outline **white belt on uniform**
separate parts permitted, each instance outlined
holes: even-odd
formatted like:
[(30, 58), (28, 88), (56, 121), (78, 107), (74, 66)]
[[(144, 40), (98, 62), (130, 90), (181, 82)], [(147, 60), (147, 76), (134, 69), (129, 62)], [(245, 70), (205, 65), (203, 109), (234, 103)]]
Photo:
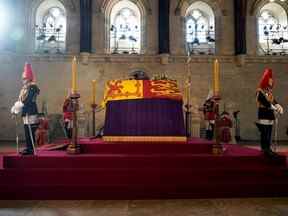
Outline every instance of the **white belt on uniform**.
[(273, 125), (274, 124), (274, 120), (261, 119), (257, 122), (260, 124), (265, 125)]
[(34, 124), (38, 124), (39, 123), (38, 116), (36, 115), (26, 115), (28, 116), (24, 116), (23, 119), (24, 124), (26, 125), (30, 124), (28, 125)]

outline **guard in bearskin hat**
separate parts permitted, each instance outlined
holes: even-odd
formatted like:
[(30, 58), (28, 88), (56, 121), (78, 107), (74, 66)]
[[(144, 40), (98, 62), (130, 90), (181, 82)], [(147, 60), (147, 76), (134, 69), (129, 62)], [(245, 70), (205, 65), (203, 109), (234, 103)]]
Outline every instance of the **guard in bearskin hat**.
[(274, 86), (273, 74), (271, 69), (265, 69), (264, 73), (261, 79), (258, 87), (256, 93), (256, 101), (258, 109), (258, 121), (256, 124), (260, 132), (261, 136), (261, 148), (265, 156), (272, 158), (276, 158), (279, 156), (271, 150), (272, 134), (272, 130), (275, 118), (275, 115), (279, 114), (283, 114), (283, 110), (282, 106), (278, 104), (273, 95), (272, 90)]
[(41, 91), (38, 87), (35, 82), (35, 77), (33, 73), (31, 64), (25, 63), (24, 70), (22, 76), (23, 86), (20, 92), (18, 100), (14, 105), (11, 110), (11, 114), (16, 114), (21, 113), (22, 119), (23, 117), (25, 135), (26, 143), (26, 148), (20, 153), (23, 155), (33, 155), (35, 150), (35, 132), (37, 129), (39, 123), (38, 116), (38, 110), (36, 102), (37, 97)]

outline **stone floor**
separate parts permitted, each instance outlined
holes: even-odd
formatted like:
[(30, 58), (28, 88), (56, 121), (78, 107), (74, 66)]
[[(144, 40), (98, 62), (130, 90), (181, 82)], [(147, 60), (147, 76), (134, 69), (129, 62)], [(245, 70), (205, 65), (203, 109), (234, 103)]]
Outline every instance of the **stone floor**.
[(265, 199), (228, 199), (194, 200), (148, 200), (112, 201), (106, 200), (108, 201), (4, 201), (0, 202), (0, 216), (151, 216), (215, 216), (278, 216), (288, 216), (288, 198), (267, 198)]

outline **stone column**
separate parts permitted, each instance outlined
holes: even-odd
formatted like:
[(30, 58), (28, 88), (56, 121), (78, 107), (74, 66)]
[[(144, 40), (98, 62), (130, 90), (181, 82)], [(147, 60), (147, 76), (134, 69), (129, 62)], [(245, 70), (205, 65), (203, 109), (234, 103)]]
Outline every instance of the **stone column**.
[(159, 15), (158, 13), (159, 19), (158, 25), (159, 37), (159, 54), (163, 54), (166, 53), (166, 54), (170, 53), (170, 47), (169, 28), (170, 9), (170, 0), (159, 0)]
[(234, 12), (235, 28), (235, 54), (238, 55), (244, 55), (247, 53), (246, 42), (246, 26), (247, 6), (247, 0), (234, 0), (234, 8), (235, 14)]
[(80, 52), (89, 53), (91, 52), (91, 41), (92, 13), (92, 1), (90, 0), (81, 0), (80, 3)]

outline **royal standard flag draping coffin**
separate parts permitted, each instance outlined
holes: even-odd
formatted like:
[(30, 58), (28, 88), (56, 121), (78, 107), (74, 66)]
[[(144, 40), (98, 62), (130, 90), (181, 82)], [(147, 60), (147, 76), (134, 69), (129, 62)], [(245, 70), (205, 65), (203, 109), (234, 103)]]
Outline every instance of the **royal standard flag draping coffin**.
[(154, 142), (184, 142), (186, 141), (182, 106), (183, 104), (181, 92), (180, 92), (176, 81), (170, 80), (112, 80), (107, 82), (104, 97), (103, 104), (106, 108), (104, 134), (104, 140), (109, 141)]
[(177, 85), (177, 82), (173, 80), (116, 80), (112, 80), (107, 82), (105, 89), (104, 100), (105, 105), (108, 101), (125, 100), (137, 99), (154, 98), (165, 98), (175, 100), (182, 100), (182, 96), (180, 91)]

